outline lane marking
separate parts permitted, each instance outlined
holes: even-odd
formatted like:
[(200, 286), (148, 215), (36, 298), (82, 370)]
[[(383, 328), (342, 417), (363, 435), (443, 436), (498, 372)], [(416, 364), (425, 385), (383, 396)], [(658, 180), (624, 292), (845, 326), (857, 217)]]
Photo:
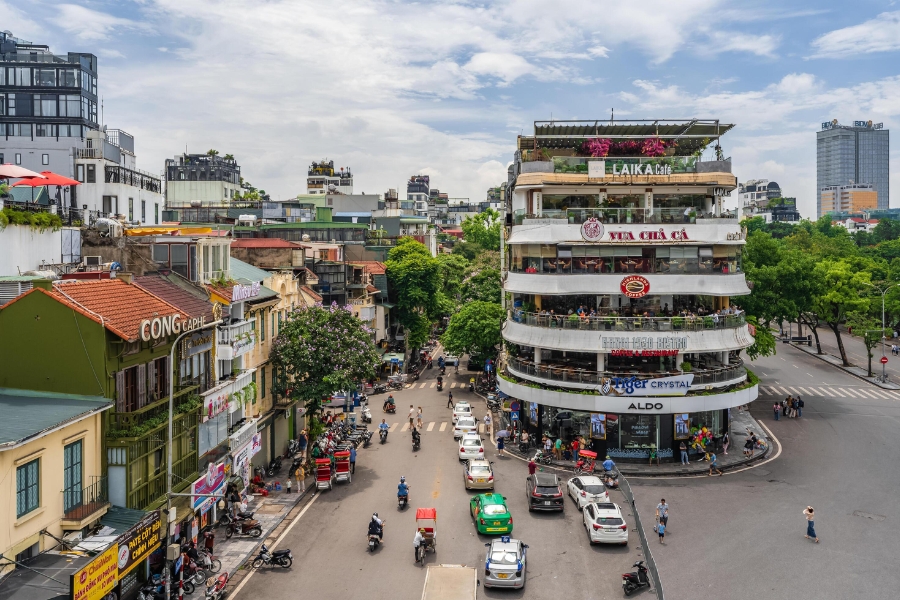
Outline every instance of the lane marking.
[(852, 398), (856, 399), (858, 396), (853, 390), (849, 388), (846, 389), (840, 388)]
[[(798, 389), (804, 392), (805, 394), (810, 395), (812, 394), (806, 390), (807, 389), (799, 386), (798, 385)], [(808, 388), (811, 389), (815, 389), (813, 388)]]
[(435, 422), (430, 422), (427, 427), (427, 431), (430, 432), (432, 431), (435, 425)]
[(783, 392), (788, 395), (791, 395), (791, 391), (790, 393), (785, 387), (779, 387), (779, 389)]
[(401, 429), (401, 432), (405, 432), (409, 430), (409, 424), (410, 423), (406, 422)]
[(886, 399), (890, 399), (890, 397), (882, 391), (880, 390), (869, 390), (870, 392), (882, 397)]
[(445, 431), (447, 426), (447, 422), (442, 422), (440, 426), (439, 431), (441, 432)]
[(839, 388), (834, 387), (830, 389), (834, 392), (834, 393), (843, 398), (846, 397), (840, 390)]
[(389, 429), (389, 432), (394, 432), (398, 425), (398, 423), (392, 423)]
[(811, 391), (812, 395), (816, 395), (826, 397), (828, 396), (831, 390), (828, 388), (820, 388), (808, 387)]
[(436, 383), (437, 382), (432, 382), (430, 386), (429, 387), (433, 389), (435, 387)]
[[(300, 520), (321, 494), (318, 490), (310, 500), (275, 541), (271, 546), (267, 546), (270, 551), (274, 551), (287, 535)], [(238, 594), (250, 579), (256, 572), (255, 568), (248, 573), (248, 574), (235, 589), (231, 591), (232, 598), (236, 597)]]
[(454, 382), (452, 384), (451, 382), (450, 388), (452, 389), (456, 387), (458, 383)]
[(860, 393), (862, 393), (875, 399), (881, 399), (870, 391), (863, 389), (859, 389)]

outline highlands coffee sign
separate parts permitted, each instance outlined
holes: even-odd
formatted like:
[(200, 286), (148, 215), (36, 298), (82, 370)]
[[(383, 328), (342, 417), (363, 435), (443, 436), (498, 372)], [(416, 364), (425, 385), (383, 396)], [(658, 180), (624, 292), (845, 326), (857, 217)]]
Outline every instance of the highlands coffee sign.
[(183, 318), (181, 314), (177, 314), (162, 317), (158, 317), (141, 321), (139, 329), (141, 339), (146, 342), (147, 341), (163, 338), (173, 334), (177, 335), (181, 333), (191, 331), (199, 328), (205, 325), (205, 316), (194, 318)]

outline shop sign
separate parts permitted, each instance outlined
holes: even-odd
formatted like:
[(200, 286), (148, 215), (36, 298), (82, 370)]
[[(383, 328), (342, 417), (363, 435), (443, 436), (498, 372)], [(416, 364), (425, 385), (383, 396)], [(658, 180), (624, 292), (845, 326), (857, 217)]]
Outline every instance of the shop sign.
[(655, 357), (674, 356), (678, 354), (679, 350), (631, 350), (617, 349), (610, 352), (610, 356), (625, 357)]
[(173, 334), (178, 334), (200, 328), (205, 324), (205, 316), (191, 319), (183, 319), (181, 315), (177, 313), (176, 314), (162, 317), (158, 317), (141, 321), (139, 328), (141, 339), (147, 341), (166, 337)]
[(206, 406), (205, 408), (207, 420), (211, 419), (226, 411), (229, 407), (229, 399), (231, 395), (232, 384), (229, 384), (228, 386), (207, 396), (204, 401)]
[[(693, 381), (694, 374), (681, 375), (659, 378), (639, 379), (635, 376), (627, 377), (612, 377), (603, 381), (600, 391), (602, 395), (623, 396), (656, 396), (663, 395), (682, 396), (687, 394)], [(652, 406), (645, 410), (652, 410)], [(637, 407), (628, 407), (632, 408), (645, 409)]]
[(229, 448), (233, 451), (238, 448), (242, 448), (250, 443), (253, 437), (257, 432), (257, 420), (254, 419), (250, 421), (229, 437)]
[(596, 242), (602, 239), (605, 231), (602, 223), (597, 218), (591, 217), (584, 222), (581, 227), (581, 235), (584, 240), (590, 242)]
[(234, 356), (240, 355), (246, 349), (252, 348), (255, 343), (256, 339), (255, 331), (252, 330), (232, 340), (231, 346)]
[(234, 453), (233, 468), (233, 474), (240, 476), (244, 483), (244, 487), (249, 486), (251, 468), (250, 470), (250, 460), (252, 456), (252, 441)]
[(637, 275), (635, 275), (624, 277), (620, 284), (620, 288), (623, 294), (630, 298), (640, 298), (648, 294), (650, 290), (650, 282), (644, 277)]
[(215, 494), (224, 485), (225, 479), (225, 467), (224, 463), (209, 463), (206, 474), (194, 482), (191, 487), (191, 493), (196, 495), (191, 497), (193, 510), (197, 510), (205, 503), (212, 504), (214, 498), (202, 497), (197, 495), (206, 495)]
[(183, 340), (181, 352), (183, 356), (191, 356), (211, 350), (213, 339), (213, 332), (199, 332)]
[(71, 593), (70, 600), (101, 600), (114, 589), (118, 582), (119, 569), (117, 565), (118, 545), (114, 542), (107, 549), (97, 556), (89, 563), (71, 575), (70, 586)]
[(253, 435), (250, 447), (252, 452), (250, 454), (251, 458), (257, 454), (261, 449), (261, 440), (262, 434), (258, 433)]
[(603, 336), (601, 339), (602, 349), (607, 350), (626, 350), (637, 351), (662, 350), (683, 351), (688, 349), (688, 339), (686, 336), (680, 337), (657, 337), (643, 336), (623, 337)]
[(118, 554), (118, 565), (119, 577), (122, 578), (136, 567), (161, 545), (160, 536), (161, 524), (160, 513), (158, 510), (150, 513), (116, 540), (119, 549)]
[(737, 241), (745, 239), (743, 231), (738, 232), (730, 232), (726, 234), (726, 241)]
[(609, 231), (609, 237), (610, 241), (634, 241), (638, 239), (645, 241), (668, 241), (672, 240), (679, 241), (689, 241), (689, 237), (684, 227), (678, 230), (667, 231), (661, 227), (659, 230), (638, 232), (635, 238), (635, 232), (629, 231)]
[(249, 285), (237, 284), (232, 287), (232, 296), (231, 301), (233, 302), (245, 300), (258, 296), (261, 289), (261, 282), (253, 282)]

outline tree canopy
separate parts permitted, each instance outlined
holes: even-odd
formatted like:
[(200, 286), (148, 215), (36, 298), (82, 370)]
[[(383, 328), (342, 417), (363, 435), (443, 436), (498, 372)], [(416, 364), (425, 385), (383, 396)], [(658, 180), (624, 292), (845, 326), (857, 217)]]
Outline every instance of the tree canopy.
[(465, 241), (478, 246), (484, 250), (494, 250), (499, 251), (502, 222), (500, 213), (492, 208), (486, 210), (478, 214), (466, 217), (461, 225)]
[(483, 356), (495, 354), (495, 349), (501, 342), (501, 326), (505, 315), (501, 305), (492, 302), (474, 301), (463, 305), (458, 312), (451, 317), (448, 327), (441, 338), (441, 342), (447, 352), (459, 355), (468, 353)]
[(396, 302), (398, 320), (403, 326), (407, 336), (407, 342), (410, 348), (419, 348), (427, 341), (432, 323), (439, 315), (442, 302), (441, 263), (433, 257), (424, 245), (412, 238), (400, 238), (395, 247), (390, 250), (386, 263), (386, 273), (389, 281), (391, 298)]

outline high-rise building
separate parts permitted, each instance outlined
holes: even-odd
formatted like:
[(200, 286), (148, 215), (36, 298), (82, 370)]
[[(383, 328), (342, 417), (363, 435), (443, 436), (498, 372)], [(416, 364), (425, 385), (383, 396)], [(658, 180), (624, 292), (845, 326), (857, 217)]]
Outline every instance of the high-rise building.
[(829, 122), (822, 123), (822, 129), (817, 132), (817, 204), (818, 216), (822, 216), (822, 189), (827, 187), (860, 184), (871, 184), (877, 193), (877, 209), (889, 209), (889, 131), (883, 128), (883, 124), (870, 121), (854, 121), (852, 126), (841, 124), (835, 119)]
[(874, 188), (871, 184), (854, 184), (842, 186), (828, 186), (819, 190), (821, 200), (818, 214), (822, 215), (827, 213), (872, 211), (877, 209), (878, 195)]
[(407, 183), (407, 198), (405, 202), (401, 202), (401, 208), (408, 210), (413, 210), (418, 215), (423, 216), (428, 214), (428, 207), (430, 195), (430, 177), (426, 175), (411, 176)]
[(53, 54), (48, 47), (16, 38), (9, 32), (0, 32), (0, 163), (12, 163), (38, 172), (48, 170), (74, 178), (75, 149), (85, 149), (88, 130), (98, 130), (97, 58), (94, 54), (71, 52), (66, 55)]
[(353, 194), (353, 178), (349, 167), (341, 167), (335, 171), (334, 162), (324, 160), (317, 162), (313, 162), (308, 170), (307, 189), (307, 194), (344, 194), (349, 195)]

